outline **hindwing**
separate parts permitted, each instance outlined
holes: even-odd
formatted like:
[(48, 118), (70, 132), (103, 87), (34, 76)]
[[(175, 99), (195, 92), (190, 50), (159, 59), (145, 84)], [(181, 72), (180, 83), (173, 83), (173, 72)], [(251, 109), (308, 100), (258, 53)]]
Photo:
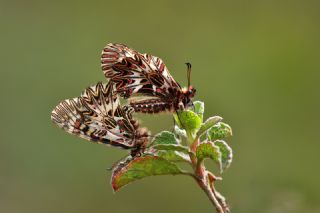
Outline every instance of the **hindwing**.
[(128, 110), (127, 107), (121, 107), (119, 103), (119, 99), (117, 95), (113, 94), (114, 87), (112, 83), (105, 84), (99, 83), (86, 89), (79, 97), (63, 101), (52, 111), (51, 118), (53, 122), (66, 131), (73, 134), (90, 141), (99, 143), (108, 144), (115, 146), (119, 146), (123, 148), (135, 148), (136, 144), (135, 137), (135, 128), (130, 120), (132, 111)]

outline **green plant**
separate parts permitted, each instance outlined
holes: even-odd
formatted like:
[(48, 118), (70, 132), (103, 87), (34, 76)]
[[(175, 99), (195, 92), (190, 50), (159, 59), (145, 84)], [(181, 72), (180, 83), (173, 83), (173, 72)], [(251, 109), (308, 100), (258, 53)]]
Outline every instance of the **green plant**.
[[(230, 212), (225, 199), (215, 188), (215, 181), (222, 178), (217, 177), (205, 167), (204, 160), (208, 158), (216, 162), (219, 167), (221, 173), (230, 166), (232, 159), (232, 150), (223, 139), (232, 135), (232, 131), (230, 126), (222, 122), (222, 118), (218, 116), (210, 117), (203, 123), (204, 103), (199, 101), (195, 101), (193, 110), (180, 111), (173, 115), (176, 122), (174, 129), (174, 133), (166, 131), (164, 131), (155, 136), (146, 150), (141, 156), (132, 157), (128, 156), (119, 162), (113, 167), (112, 182), (112, 186), (115, 191), (128, 184), (134, 181), (145, 177), (157, 175), (187, 175), (193, 178), (204, 191), (219, 213)], [(191, 171), (182, 170), (177, 164), (183, 162), (191, 166)]]

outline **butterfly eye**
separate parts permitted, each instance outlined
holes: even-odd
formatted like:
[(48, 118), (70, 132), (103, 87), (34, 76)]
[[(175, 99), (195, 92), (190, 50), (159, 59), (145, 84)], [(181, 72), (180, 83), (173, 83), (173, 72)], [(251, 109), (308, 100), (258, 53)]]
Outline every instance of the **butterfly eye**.
[(196, 90), (197, 89), (192, 88), (188, 90), (189, 95), (191, 98), (195, 96)]
[(192, 87), (190, 87), (188, 91), (190, 95), (191, 94), (194, 94), (196, 91), (196, 89)]

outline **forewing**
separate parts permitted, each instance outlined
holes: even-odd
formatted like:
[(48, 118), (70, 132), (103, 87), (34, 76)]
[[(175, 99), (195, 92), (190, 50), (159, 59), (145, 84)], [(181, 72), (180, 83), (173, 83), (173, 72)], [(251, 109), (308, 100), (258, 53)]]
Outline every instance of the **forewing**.
[(131, 126), (125, 128), (121, 125), (117, 125), (123, 123), (123, 120), (127, 120), (127, 115), (121, 111), (123, 111), (119, 104), (118, 97), (112, 93), (112, 84), (106, 84), (98, 83), (97, 85), (87, 88), (80, 97), (63, 101), (52, 111), (51, 120), (61, 128), (70, 133), (90, 141), (99, 143), (108, 144), (115, 146), (119, 146), (123, 148), (132, 148), (135, 146), (134, 135), (134, 128)]
[(114, 44), (110, 43), (103, 49), (101, 57), (102, 69), (106, 77), (115, 82), (117, 90), (122, 96), (127, 98), (134, 94), (142, 94), (150, 96), (155, 96), (160, 98), (165, 97), (174, 97), (173, 91), (174, 88), (180, 88), (179, 84), (173, 79), (164, 63), (160, 58), (147, 54), (142, 54), (134, 50), (133, 50), (122, 44)]

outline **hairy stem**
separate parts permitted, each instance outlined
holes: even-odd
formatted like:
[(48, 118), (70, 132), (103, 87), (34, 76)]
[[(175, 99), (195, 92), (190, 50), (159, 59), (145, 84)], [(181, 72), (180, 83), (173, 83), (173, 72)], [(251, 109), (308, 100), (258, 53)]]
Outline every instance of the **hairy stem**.
[(227, 213), (230, 211), (227, 205), (226, 204), (224, 197), (218, 192), (215, 189), (213, 185), (213, 182), (211, 182), (203, 165), (200, 166), (203, 168), (198, 168), (196, 172), (196, 175), (193, 176), (196, 181), (201, 188), (206, 194), (211, 202), (215, 207), (218, 213)]
[(199, 179), (197, 179), (197, 182), (198, 184), (207, 195), (212, 204), (214, 205), (218, 213), (227, 213), (220, 204), (220, 203), (217, 198), (215, 194), (211, 189), (206, 182), (206, 181)]
[[(224, 197), (219, 194), (215, 189), (213, 184), (216, 179), (216, 177), (212, 174), (206, 170), (205, 165), (204, 167), (203, 161), (198, 161), (194, 156), (190, 155), (190, 156), (193, 166), (195, 174), (192, 176), (196, 181), (201, 188), (206, 194), (211, 202), (215, 207), (218, 213), (226, 213), (230, 212), (226, 204)], [(192, 152), (195, 152), (198, 145), (200, 143), (198, 139), (192, 143), (190, 147)]]

